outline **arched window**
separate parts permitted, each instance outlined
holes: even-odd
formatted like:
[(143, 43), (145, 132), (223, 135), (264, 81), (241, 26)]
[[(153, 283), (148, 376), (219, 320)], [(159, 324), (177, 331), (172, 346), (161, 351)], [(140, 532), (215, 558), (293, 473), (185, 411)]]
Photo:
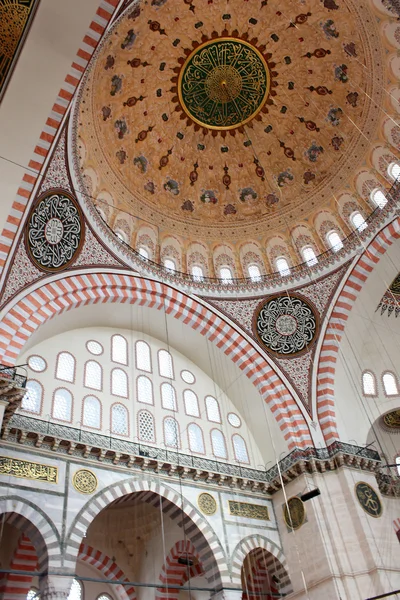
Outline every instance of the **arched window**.
[(127, 341), (123, 336), (119, 335), (113, 335), (111, 343), (112, 347), (112, 361), (125, 365), (128, 365), (128, 352)]
[(28, 360), (28, 364), (29, 368), (36, 372), (42, 372), (46, 370), (47, 368), (47, 364), (45, 360), (40, 356), (36, 355), (31, 355)]
[(211, 432), (211, 440), (213, 453), (215, 457), (220, 458), (227, 459), (227, 451), (225, 439), (223, 434), (220, 430), (214, 429)]
[(400, 456), (397, 456), (395, 462), (396, 462), (398, 475), (400, 476)]
[(138, 436), (141, 441), (150, 442), (155, 443), (155, 434), (154, 417), (150, 412), (145, 410), (141, 410), (138, 414)]
[(53, 399), (52, 414), (53, 418), (61, 421), (72, 422), (72, 394), (67, 389), (63, 388), (58, 388), (54, 393)]
[(390, 372), (385, 372), (382, 377), (385, 394), (387, 396), (395, 396), (399, 395), (399, 391), (397, 382), (396, 378), (394, 374)]
[(40, 593), (38, 589), (32, 588), (28, 593), (26, 597), (26, 600), (40, 600)]
[(125, 243), (127, 243), (127, 236), (124, 232), (120, 230), (116, 230), (115, 233), (118, 238)]
[(375, 206), (380, 208), (383, 209), (387, 202), (387, 199), (383, 192), (379, 189), (376, 189), (371, 192), (370, 196), (371, 200)]
[(129, 432), (128, 421), (128, 412), (125, 406), (121, 404), (114, 404), (111, 409), (111, 432), (118, 435), (122, 435), (126, 436)]
[(111, 373), (111, 393), (121, 397), (128, 398), (128, 378), (127, 374), (123, 370), (119, 368), (114, 368)]
[(141, 340), (136, 342), (135, 346), (136, 368), (143, 371), (150, 372), (152, 371), (151, 362), (151, 355), (150, 346), (145, 342)]
[(174, 388), (171, 384), (167, 383), (162, 383), (161, 387), (161, 391), (162, 407), (165, 409), (170, 410), (177, 411), (176, 393)]
[(259, 282), (261, 279), (261, 272), (259, 266), (256, 264), (252, 264), (248, 266), (248, 274), (252, 282)]
[(220, 413), (219, 404), (217, 400), (213, 397), (208, 395), (205, 399), (206, 409), (207, 415), (207, 419), (212, 422), (221, 423), (221, 417)]
[(179, 427), (177, 422), (173, 417), (168, 417), (164, 419), (164, 442), (166, 446), (170, 447), (179, 448), (180, 444)]
[(183, 394), (184, 400), (185, 410), (186, 414), (192, 416), (196, 417), (200, 417), (199, 405), (197, 395), (191, 390), (185, 390)]
[(141, 256), (146, 259), (149, 259), (149, 253), (147, 249), (143, 247), (139, 247), (138, 252), (140, 255)]
[(160, 376), (165, 377), (170, 379), (174, 379), (174, 375), (173, 362), (171, 354), (167, 350), (159, 350), (158, 355), (159, 372)]
[(275, 263), (277, 271), (279, 272), (281, 276), (286, 276), (290, 274), (290, 268), (288, 263), (285, 257), (280, 257), (276, 259)]
[(154, 404), (153, 395), (153, 386), (152, 381), (147, 377), (142, 375), (137, 378), (137, 401), (143, 403), (152, 405)]
[(75, 378), (75, 359), (73, 355), (67, 352), (60, 352), (57, 359), (56, 374), (56, 378), (65, 381), (73, 383)]
[(176, 270), (176, 266), (175, 261), (169, 258), (165, 258), (164, 261), (164, 267), (169, 270), (174, 271)]
[(85, 365), (84, 382), (84, 386), (93, 389), (98, 390), (102, 390), (102, 368), (100, 364), (95, 361), (87, 361)]
[(366, 229), (368, 225), (363, 216), (358, 212), (354, 212), (351, 216), (350, 220), (354, 228), (360, 232)]
[(188, 427), (188, 433), (189, 447), (190, 451), (201, 454), (205, 454), (205, 451), (203, 435), (201, 428), (195, 423), (191, 423)]
[(301, 252), (304, 260), (307, 264), (308, 266), (312, 266), (318, 263), (318, 260), (315, 253), (314, 249), (310, 246), (305, 246), (302, 250)]
[(232, 437), (235, 459), (240, 462), (249, 463), (249, 459), (246, 444), (243, 438), (239, 435), (235, 433)]
[(203, 274), (203, 270), (200, 266), (196, 265), (193, 265), (191, 270), (192, 274), (193, 277), (195, 281), (200, 281), (202, 280), (204, 276)]
[(399, 179), (400, 177), (400, 166), (397, 162), (393, 162), (389, 164), (387, 171), (389, 176), (395, 181)]
[(327, 235), (327, 240), (328, 244), (333, 251), (336, 252), (343, 248), (343, 244), (338, 233), (336, 231), (332, 230)]
[(112, 600), (111, 596), (110, 596), (107, 594), (102, 594), (97, 597), (97, 600)]
[(87, 427), (98, 429), (102, 428), (101, 427), (101, 404), (98, 398), (94, 396), (87, 396), (83, 402), (83, 411), (82, 424)]
[(83, 586), (81, 582), (75, 579), (74, 578), (69, 595), (67, 600), (83, 600)]
[(376, 394), (376, 381), (375, 377), (373, 373), (369, 371), (367, 371), (363, 373), (362, 378), (362, 382), (363, 392), (365, 396), (375, 396)]
[(219, 270), (219, 274), (220, 278), (224, 284), (229, 283), (231, 283), (233, 278), (231, 269), (227, 266), (222, 266)]
[(38, 382), (34, 380), (28, 380), (26, 387), (26, 391), (21, 403), (21, 409), (31, 412), (31, 413), (40, 414), (41, 410), (42, 401), (43, 395), (43, 389), (42, 385)]

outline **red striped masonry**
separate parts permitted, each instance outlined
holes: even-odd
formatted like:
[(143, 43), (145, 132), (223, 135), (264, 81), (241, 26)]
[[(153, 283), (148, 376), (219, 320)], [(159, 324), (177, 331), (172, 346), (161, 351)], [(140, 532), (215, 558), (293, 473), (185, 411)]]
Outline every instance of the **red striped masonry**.
[(119, 0), (102, 0), (77, 53), (77, 57), (73, 63), (50, 113), (28, 165), (29, 169), (24, 175), (0, 238), (0, 275), (3, 269), (16, 233), (45, 160), (52, 148), (54, 140), (63, 117), (67, 111), (83, 74), (115, 10)]
[[(78, 555), (78, 559), (91, 565), (101, 572), (105, 579), (105, 584), (108, 581), (129, 581), (123, 572), (114, 561), (100, 551), (82, 543)], [(119, 600), (136, 600), (136, 595), (134, 587), (131, 585), (113, 584), (112, 588), (118, 599)]]
[[(262, 548), (257, 548), (251, 552), (251, 568), (246, 577), (246, 587), (243, 591), (242, 600), (271, 600), (279, 594), (279, 590), (272, 582), (272, 576), (276, 568), (276, 564), (281, 567), (279, 561), (271, 554), (266, 551)], [(275, 595), (265, 595), (267, 591)]]
[[(159, 578), (163, 586), (157, 589), (155, 600), (179, 600), (179, 589), (169, 589), (169, 586), (177, 586), (181, 587), (189, 580), (198, 576), (204, 575), (204, 571), (198, 554), (192, 543), (188, 540), (181, 540), (174, 545), (167, 556), (162, 568)], [(180, 556), (194, 560), (195, 564), (190, 567), (179, 563), (178, 560)]]
[(326, 331), (320, 354), (317, 377), (317, 409), (319, 422), (327, 445), (338, 439), (334, 401), (334, 390), (337, 355), (344, 330), (351, 311), (367, 279), (389, 247), (400, 238), (400, 218), (398, 217), (378, 234), (360, 258), (350, 274), (337, 300), (332, 312)]
[[(0, 590), (0, 598), (7, 600), (26, 600), (26, 597), (32, 585), (33, 576), (14, 574), (10, 573), (2, 583)], [(23, 534), (20, 539), (10, 566), (10, 570), (16, 570), (32, 572), (36, 570), (38, 562), (37, 554), (35, 549), (29, 538)]]
[(164, 284), (132, 276), (109, 272), (99, 272), (94, 274), (69, 276), (63, 275), (56, 281), (45, 283), (37, 290), (29, 292), (5, 313), (0, 326), (0, 357), (4, 364), (14, 365), (26, 342), (38, 327), (56, 315), (76, 307), (100, 303), (122, 303), (137, 304), (162, 310), (185, 323), (214, 343), (240, 368), (253, 383), (267, 403), (276, 419), (290, 449), (311, 446), (312, 442), (308, 426), (297, 404), (283, 383), (261, 355), (235, 330), (218, 316), (195, 300)]

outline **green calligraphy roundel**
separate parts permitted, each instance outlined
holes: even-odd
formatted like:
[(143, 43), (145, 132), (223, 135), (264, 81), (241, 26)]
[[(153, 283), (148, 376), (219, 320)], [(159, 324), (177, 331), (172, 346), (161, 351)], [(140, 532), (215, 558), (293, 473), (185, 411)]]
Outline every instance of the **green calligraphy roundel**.
[(219, 38), (200, 45), (189, 55), (180, 72), (178, 84), (179, 100), (187, 115), (195, 122), (209, 129), (225, 130), (237, 128), (254, 118), (263, 107), (268, 97), (270, 86), (270, 73), (265, 59), (255, 47), (245, 41), (232, 38)]

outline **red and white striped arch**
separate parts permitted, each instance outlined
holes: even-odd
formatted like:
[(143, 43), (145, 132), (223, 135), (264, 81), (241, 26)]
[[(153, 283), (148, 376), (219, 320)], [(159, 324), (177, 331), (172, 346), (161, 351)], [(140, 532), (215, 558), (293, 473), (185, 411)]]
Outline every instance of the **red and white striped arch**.
[[(7, 600), (26, 600), (27, 595), (32, 585), (33, 575), (26, 574), (8, 573), (0, 583), (0, 598)], [(30, 572), (34, 573), (38, 565), (38, 557), (34, 545), (26, 535), (22, 533), (10, 565), (10, 570)]]
[(297, 404), (281, 380), (257, 350), (237, 331), (198, 301), (167, 285), (111, 270), (77, 275), (62, 275), (57, 279), (37, 287), (32, 286), (16, 301), (8, 308), (4, 309), (0, 325), (0, 360), (6, 364), (14, 364), (22, 349), (29, 338), (40, 326), (56, 315), (80, 306), (101, 303), (126, 303), (142, 305), (162, 310), (183, 322), (217, 345), (246, 375), (250, 379), (270, 408), (277, 421), (290, 449), (313, 446), (308, 426)]
[[(157, 590), (155, 600), (178, 600), (179, 596), (179, 589), (176, 587), (181, 587), (189, 580), (195, 577), (204, 575), (204, 571), (200, 561), (200, 558), (193, 544), (188, 540), (181, 540), (176, 543), (170, 551), (165, 560), (159, 578), (162, 584)], [(193, 566), (182, 565), (177, 560), (182, 556), (195, 560)], [(172, 590), (170, 586), (174, 586)]]
[(97, 569), (105, 577), (105, 583), (116, 581), (128, 582), (126, 585), (120, 584), (112, 584), (113, 590), (118, 600), (136, 600), (136, 595), (134, 587), (129, 583), (124, 573), (113, 560), (103, 553), (89, 546), (82, 543), (78, 555), (78, 559), (91, 565)]
[(43, 166), (51, 150), (60, 125), (69, 107), (86, 68), (118, 5), (121, 0), (101, 0), (100, 4), (85, 36), (57, 97), (36, 146), (13, 203), (0, 238), (0, 274), (3, 269), (22, 218)]
[(346, 323), (353, 307), (367, 279), (389, 247), (400, 238), (400, 220), (398, 216), (394, 221), (384, 228), (373, 240), (354, 266), (333, 308), (326, 330), (320, 353), (317, 377), (317, 405), (318, 419), (327, 445), (338, 439), (334, 401), (334, 389), (336, 368), (339, 346), (343, 336)]
[(244, 569), (243, 591), (242, 600), (272, 600), (280, 595), (279, 590), (273, 579), (275, 573), (281, 566), (279, 562), (273, 555), (269, 553), (263, 548), (256, 548), (249, 555), (250, 560)]

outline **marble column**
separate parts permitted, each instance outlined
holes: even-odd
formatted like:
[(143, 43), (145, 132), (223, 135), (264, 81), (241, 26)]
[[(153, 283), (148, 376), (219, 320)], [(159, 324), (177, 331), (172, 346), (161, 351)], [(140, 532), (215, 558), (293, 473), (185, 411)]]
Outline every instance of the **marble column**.
[(67, 600), (69, 595), (73, 579), (72, 576), (67, 576), (50, 575), (43, 577), (40, 581), (40, 600)]

